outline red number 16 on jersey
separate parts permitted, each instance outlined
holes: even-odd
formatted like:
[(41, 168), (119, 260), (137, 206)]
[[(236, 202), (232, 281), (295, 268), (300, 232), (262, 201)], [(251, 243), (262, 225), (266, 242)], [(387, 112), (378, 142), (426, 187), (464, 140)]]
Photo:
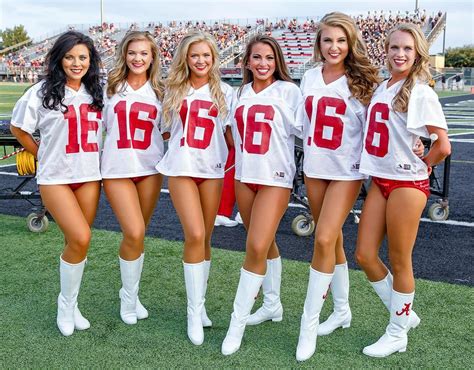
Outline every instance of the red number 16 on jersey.
[[(218, 116), (218, 110), (213, 102), (201, 100), (193, 100), (188, 109), (188, 101), (185, 99), (182, 104), (180, 111), (180, 116), (182, 123), (184, 132), (180, 142), (180, 146), (184, 146), (186, 142), (189, 147), (200, 149), (206, 149), (210, 145), (215, 125), (213, 120), (209, 118), (201, 116), (200, 114), (202, 110), (207, 111), (208, 116), (214, 118)], [(187, 121), (187, 128), (186, 125), (186, 119)]]
[[(272, 128), (269, 122), (272, 122), (274, 118), (275, 112), (274, 108), (270, 105), (252, 105), (247, 112), (246, 125), (244, 125), (244, 118), (243, 116), (244, 106), (240, 106), (235, 113), (235, 117), (239, 134), (243, 143), (244, 143), (241, 149), (249, 153), (262, 155), (268, 152), (270, 145), (270, 139)], [(257, 133), (260, 137), (259, 144), (255, 141), (256, 135)], [(257, 120), (257, 113), (262, 118), (267, 121)]]
[[(98, 146), (97, 142), (89, 143), (89, 132), (92, 131), (97, 133), (99, 127), (98, 122), (94, 120), (92, 121), (88, 119), (89, 113), (95, 113), (98, 120), (101, 120), (101, 112), (94, 109), (88, 104), (84, 103), (79, 106), (79, 126), (78, 123), (78, 116), (74, 105), (69, 105), (66, 113), (64, 113), (64, 117), (68, 124), (68, 142), (66, 146), (66, 153), (68, 154), (79, 153), (80, 149), (84, 152), (98, 152)], [(78, 141), (80, 136), (80, 142)]]
[[(316, 113), (313, 137), (313, 142), (317, 147), (335, 150), (341, 146), (343, 134), (344, 124), (341, 118), (336, 116), (327, 115), (327, 108), (332, 106), (335, 110), (335, 114), (344, 115), (346, 111), (346, 104), (343, 99), (331, 97), (321, 97), (318, 101)], [(313, 96), (307, 96), (305, 103), (305, 109), (309, 120), (311, 123), (313, 112)], [(324, 136), (324, 127), (332, 128), (332, 133), (330, 138)], [(311, 138), (308, 138), (308, 145), (311, 145)]]

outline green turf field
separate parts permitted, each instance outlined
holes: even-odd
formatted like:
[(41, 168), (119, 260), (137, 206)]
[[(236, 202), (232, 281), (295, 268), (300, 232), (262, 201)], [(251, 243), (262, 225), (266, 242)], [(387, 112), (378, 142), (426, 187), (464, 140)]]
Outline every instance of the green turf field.
[[(353, 321), (350, 329), (339, 330), (329, 336), (319, 338), (317, 352), (312, 359), (299, 366), (295, 359), (300, 317), (305, 297), (308, 273), (308, 263), (283, 260), (282, 300), (285, 310), (282, 323), (267, 323), (247, 328), (241, 350), (228, 358), (221, 355), (220, 347), (228, 326), (240, 268), (243, 258), (242, 253), (214, 249), (206, 306), (215, 327), (205, 331), (205, 340), (202, 346), (193, 346), (186, 337), (186, 301), (181, 260), (181, 243), (147, 237), (145, 265), (140, 290), (140, 299), (150, 311), (150, 318), (131, 326), (122, 323), (119, 316), (119, 294), (120, 282), (117, 255), (120, 234), (95, 229), (79, 300), (81, 311), (91, 322), (91, 328), (67, 338), (62, 336), (56, 327), (56, 301), (59, 287), (58, 260), (64, 239), (53, 222), (46, 233), (34, 234), (27, 231), (24, 218), (0, 215), (1, 232), (0, 237), (1, 254), (0, 263), (0, 345), (1, 351), (0, 368), (157, 368), (376, 368), (471, 368), (474, 361), (472, 347), (472, 288), (417, 279), (417, 292), (414, 307), (422, 319), (421, 325), (409, 333), (409, 345), (406, 353), (393, 355), (385, 359), (370, 359), (361, 353), (363, 346), (372, 343), (383, 333), (389, 315), (360, 271), (351, 271), (351, 302)], [(329, 298), (321, 316), (326, 319), (333, 305)]]
[(0, 120), (5, 119), (10, 119), (13, 108), (17, 100), (22, 96), (24, 92), (30, 85), (26, 83), (0, 83)]

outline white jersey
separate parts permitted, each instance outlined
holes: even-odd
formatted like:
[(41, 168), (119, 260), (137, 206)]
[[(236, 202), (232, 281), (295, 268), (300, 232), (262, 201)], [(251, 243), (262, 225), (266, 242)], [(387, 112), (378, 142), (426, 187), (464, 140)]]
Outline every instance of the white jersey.
[(204, 178), (223, 178), (225, 165), (228, 154), (228, 150), (224, 135), (227, 126), (231, 124), (230, 120), (233, 106), (235, 102), (235, 91), (227, 84), (221, 82), (221, 88), (224, 94), (229, 113), (225, 119), (220, 118), (217, 108), (212, 100), (208, 84), (196, 89), (191, 88), (183, 101), (179, 115), (174, 114), (170, 129), (170, 139), (168, 145), (168, 150), (156, 167), (159, 172), (169, 176), (186, 176)]
[(236, 167), (235, 178), (241, 182), (288, 188), (292, 188), (293, 180), (295, 174), (294, 143), (294, 137), (301, 134), (295, 123), (296, 114), (298, 107), (302, 102), (301, 92), (294, 83), (278, 80), (257, 94), (253, 89), (252, 83), (246, 84), (242, 89), (234, 115), (233, 133), (236, 152)]
[(102, 135), (102, 129), (101, 112), (91, 108), (92, 98), (83, 84), (77, 92), (65, 85), (65, 97), (63, 103), (69, 108), (66, 113), (56, 110), (47, 109), (42, 106), (42, 96), (40, 90), (44, 83), (38, 83), (30, 88), (15, 105), (12, 116), (11, 124), (32, 135), (38, 129), (40, 133), (40, 140), (38, 156), (37, 184), (45, 185), (79, 183), (100, 180), (100, 139)]
[(404, 82), (404, 79), (387, 88), (387, 81), (383, 82), (376, 91), (369, 106), (366, 125), (364, 132), (364, 147), (361, 159), (360, 171), (365, 174), (392, 180), (417, 181), (429, 178), (426, 164), (414, 154), (413, 148), (420, 135), (427, 137), (426, 125), (436, 126), (447, 130), (447, 125), (437, 96), (429, 86), (417, 83), (412, 90), (407, 113), (401, 113), (393, 110), (392, 101)]
[(305, 175), (311, 178), (318, 178), (332, 180), (354, 180), (363, 179), (367, 177), (359, 172), (360, 158), (362, 150), (362, 142), (366, 108), (360, 101), (353, 97), (349, 89), (346, 75), (331, 83), (326, 84), (323, 79), (321, 66), (305, 72), (300, 87), (303, 93), (304, 103), (298, 110), (298, 125), (302, 125), (304, 157), (303, 168)]
[(104, 148), (101, 159), (101, 172), (103, 178), (125, 178), (143, 176), (159, 173), (155, 167), (163, 156), (164, 150), (163, 140), (159, 128), (161, 113), (161, 103), (157, 98), (149, 82), (134, 91), (126, 82), (122, 92), (116, 93), (109, 99), (105, 99), (105, 103), (103, 113), (106, 135), (104, 143)]

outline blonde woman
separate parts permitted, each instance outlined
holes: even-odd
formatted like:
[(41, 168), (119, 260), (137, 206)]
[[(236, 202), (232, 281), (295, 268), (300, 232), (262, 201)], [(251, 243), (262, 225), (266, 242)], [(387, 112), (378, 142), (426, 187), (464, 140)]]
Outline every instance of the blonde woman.
[(167, 152), (156, 168), (168, 178), (168, 185), (172, 201), (181, 222), (184, 234), (183, 264), (187, 298), (187, 334), (193, 344), (202, 345), (204, 338), (203, 328), (213, 325), (207, 315), (204, 305), (210, 266), (211, 250), (210, 241), (219, 204), (224, 176), (224, 168), (228, 152), (227, 142), (233, 146), (229, 125), (235, 93), (230, 86), (221, 82), (219, 72), (219, 53), (214, 39), (206, 33), (195, 32), (185, 35), (179, 45), (170, 68), (163, 105), (163, 128), (171, 134)]
[[(299, 113), (299, 122), (303, 125), (304, 165), (305, 181), (309, 203), (313, 217), (317, 225), (315, 233), (314, 250), (309, 279), (296, 356), (298, 361), (304, 361), (311, 357), (316, 349), (317, 335), (327, 335), (339, 327), (350, 327), (352, 317), (348, 299), (349, 291), (349, 277), (346, 257), (344, 253), (342, 227), (349, 212), (357, 198), (365, 175), (358, 172), (362, 148), (363, 126), (365, 121), (366, 107), (379, 81), (377, 69), (370, 64), (365, 46), (352, 18), (342, 13), (334, 12), (325, 15), (321, 20), (317, 29), (314, 50), (315, 60), (324, 64), (305, 73), (300, 86), (305, 102)], [(326, 321), (319, 326), (319, 316), (330, 285), (334, 304), (334, 311)]]
[[(393, 353), (406, 351), (408, 328), (417, 326), (420, 320), (412, 310), (415, 286), (412, 263), (412, 253), (417, 235), (420, 218), (430, 193), (429, 176), (432, 167), (450, 154), (451, 148), (447, 134), (447, 125), (437, 96), (427, 83), (430, 79), (428, 45), (422, 32), (417, 26), (410, 24), (400, 24), (389, 32), (385, 41), (385, 49), (387, 56), (387, 65), (391, 75), (375, 92), (368, 109), (360, 171), (372, 177), (372, 183), (363, 208), (357, 243), (356, 258), (377, 293), (390, 313), (390, 320), (384, 334), (377, 342), (364, 348), (363, 353), (372, 357), (385, 357)], [(432, 138), (432, 145), (426, 156), (418, 158), (411, 149), (419, 136)], [(387, 237), (390, 264), (393, 276), (378, 255), (381, 243)]]
[(161, 101), (163, 97), (163, 91), (160, 73), (159, 50), (152, 36), (146, 32), (133, 31), (125, 35), (118, 48), (117, 62), (108, 77), (107, 94), (103, 114), (106, 134), (101, 162), (101, 170), (105, 192), (122, 230), (123, 238), (120, 245), (119, 260), (122, 284), (119, 294), (121, 303), (120, 308), (121, 319), (127, 324), (136, 324), (138, 319), (148, 318), (148, 312), (138, 298), (139, 284), (144, 262), (144, 240), (146, 229), (158, 200), (162, 183), (162, 175), (154, 168), (163, 155), (164, 150), (162, 137), (158, 127), (161, 114)]

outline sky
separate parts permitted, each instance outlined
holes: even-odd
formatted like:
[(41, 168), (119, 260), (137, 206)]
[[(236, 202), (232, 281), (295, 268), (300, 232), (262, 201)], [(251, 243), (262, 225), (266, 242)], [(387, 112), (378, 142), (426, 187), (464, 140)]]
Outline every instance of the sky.
[[(101, 0), (0, 0), (0, 29), (12, 28), (16, 25), (24, 25), (30, 37), (39, 40), (66, 30), (69, 24), (81, 24), (85, 25), (100, 24), (101, 16), (104, 21), (124, 24), (134, 22), (146, 24), (151, 21), (157, 22), (175, 20), (227, 20), (232, 19), (251, 20), (255, 18), (266, 18), (271, 19), (288, 17), (320, 17), (330, 11), (341, 11), (351, 15), (365, 14), (369, 11), (398, 12), (413, 11), (418, 3), (419, 9), (426, 9), (428, 14), (436, 13), (440, 10), (447, 12), (446, 47), (456, 47), (474, 43), (474, 0), (418, 0), (366, 1), (316, 0), (310, 1), (252, 0), (209, 0), (205, 1), (133, 0), (102, 0), (103, 12), (101, 12)], [(440, 36), (431, 48), (430, 54), (442, 53), (442, 36)]]

